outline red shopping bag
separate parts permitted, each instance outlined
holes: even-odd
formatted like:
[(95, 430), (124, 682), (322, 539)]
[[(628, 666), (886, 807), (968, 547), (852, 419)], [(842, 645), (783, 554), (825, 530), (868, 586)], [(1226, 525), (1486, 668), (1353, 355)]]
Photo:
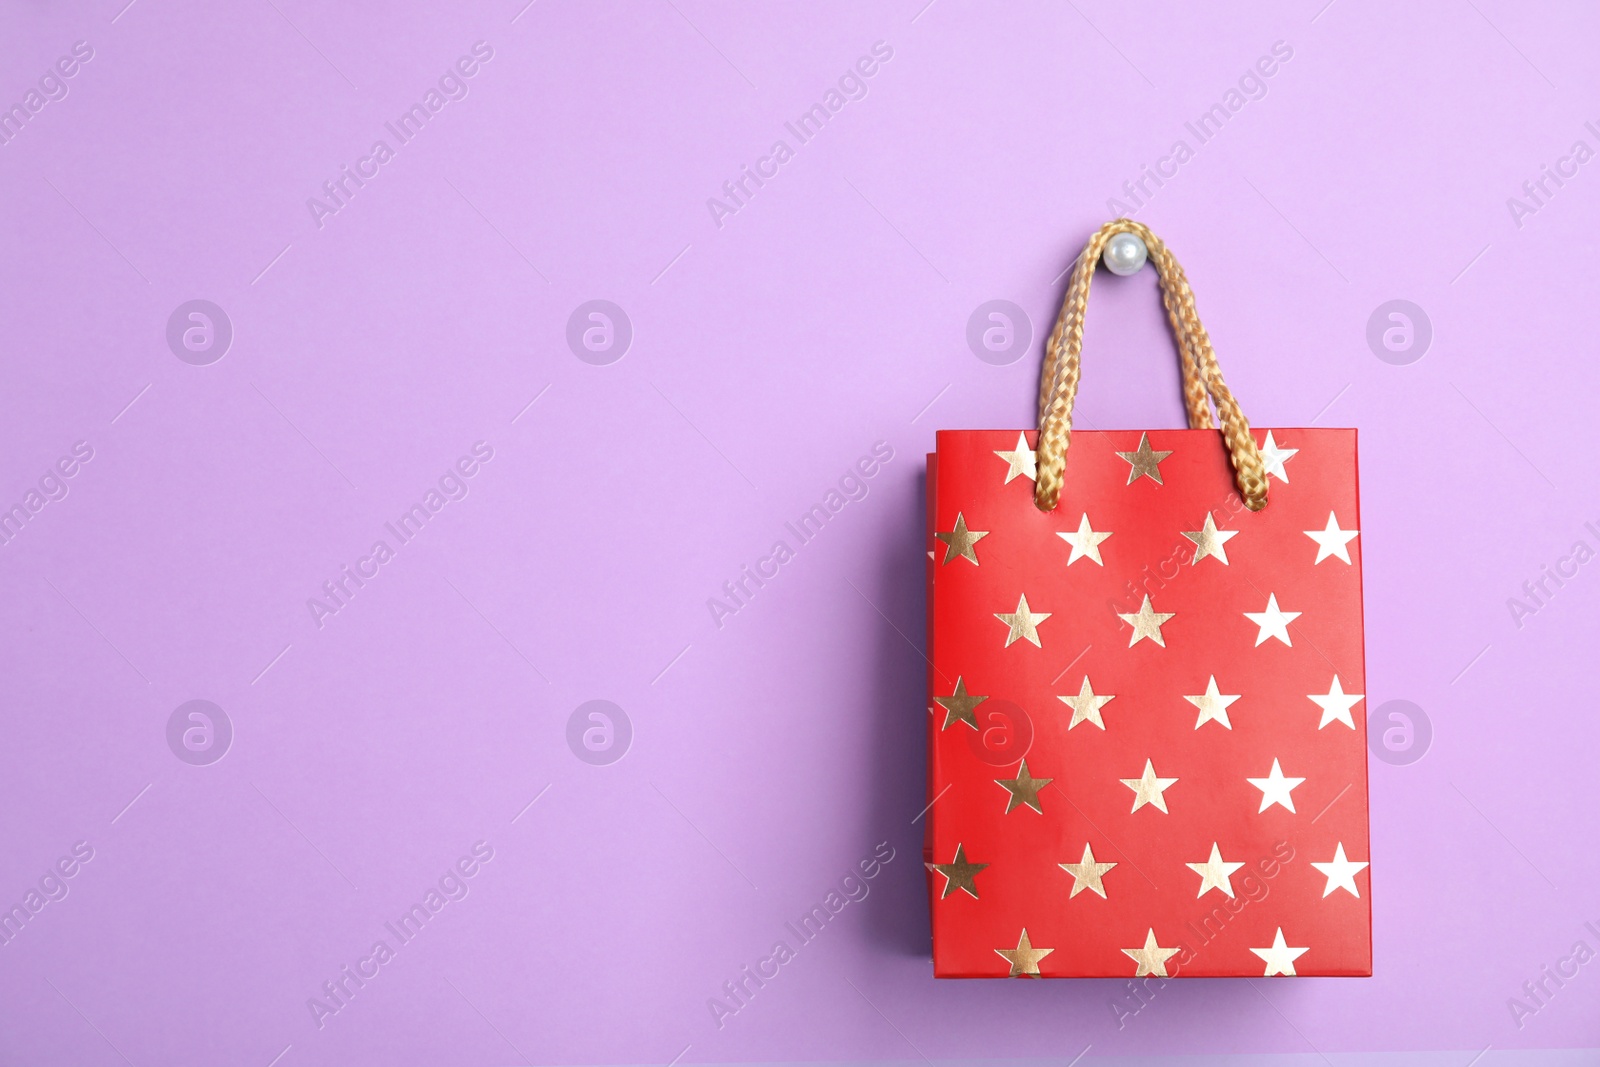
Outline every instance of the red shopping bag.
[[(941, 431), (929, 462), (930, 710), (926, 849), (937, 977), (1112, 977), (1366, 975), (1371, 973), (1363, 624), (1355, 430), (1249, 427), (1223, 380), (1182, 270), (1161, 241), (1140, 224), (1120, 219), (1099, 230), (1081, 254), (1047, 352), (1041, 387), (1040, 431)], [(1074, 431), (1071, 427), (1087, 294), (1104, 243), (1123, 231), (1140, 235), (1149, 249), (1181, 353), (1189, 430)]]

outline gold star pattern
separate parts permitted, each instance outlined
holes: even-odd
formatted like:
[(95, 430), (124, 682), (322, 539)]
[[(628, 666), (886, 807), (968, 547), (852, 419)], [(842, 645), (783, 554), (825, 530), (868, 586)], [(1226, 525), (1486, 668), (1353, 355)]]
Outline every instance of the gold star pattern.
[(1212, 557), (1217, 559), (1224, 565), (1229, 565), (1225, 547), (1227, 542), (1237, 535), (1238, 531), (1221, 531), (1216, 526), (1212, 514), (1207, 513), (1202, 529), (1198, 531), (1184, 531), (1181, 535), (1193, 542), (1197, 548), (1190, 564), (1198, 564), (1203, 558)]
[(1172, 451), (1160, 451), (1152, 450), (1146, 433), (1142, 433), (1138, 449), (1131, 452), (1118, 451), (1117, 455), (1131, 465), (1127, 483), (1130, 485), (1141, 476), (1148, 476), (1158, 484), (1164, 484), (1159, 469), (1159, 463), (1171, 455)]
[(1053, 952), (1054, 948), (1043, 948), (1035, 949), (1032, 945), (1025, 927), (1015, 949), (994, 949), (996, 953), (1006, 959), (1010, 966), (1008, 977), (1029, 976), (1040, 976), (1039, 962), (1046, 956)]
[(1264, 443), (1260, 446), (1259, 453), (1268, 474), (1277, 477), (1287, 485), (1289, 481), (1286, 470), (1286, 461), (1298, 453), (1299, 449), (1283, 449), (1275, 441), (1272, 431), (1268, 431)]
[(1051, 613), (1039, 613), (1031, 611), (1025, 596), (1021, 594), (1015, 613), (995, 613), (994, 617), (1005, 623), (1009, 628), (1004, 647), (1009, 647), (1019, 639), (1025, 639), (1037, 647), (1042, 647), (1037, 630), (1039, 624), (1051, 617)]
[(1258, 647), (1269, 639), (1276, 638), (1287, 646), (1292, 646), (1288, 629), (1288, 624), (1301, 616), (1302, 612), (1285, 612), (1280, 609), (1274, 594), (1269, 594), (1269, 602), (1263, 612), (1255, 613), (1242, 613), (1260, 628), (1255, 644)]
[(1077, 896), (1080, 892), (1087, 890), (1106, 898), (1106, 894), (1103, 884), (1103, 876), (1117, 865), (1116, 863), (1104, 863), (1096, 862), (1090, 845), (1086, 842), (1079, 864), (1063, 863), (1058, 865), (1073, 877), (1074, 882), (1069, 899)]
[(1329, 862), (1314, 862), (1310, 864), (1328, 879), (1323, 895), (1324, 899), (1337, 889), (1345, 889), (1357, 898), (1361, 897), (1354, 879), (1355, 874), (1369, 866), (1367, 862), (1355, 862), (1348, 860), (1342, 842), (1337, 844), (1334, 858)]
[(1161, 626), (1174, 617), (1176, 613), (1160, 613), (1153, 610), (1151, 598), (1146, 594), (1139, 612), (1130, 614), (1126, 613), (1118, 613), (1119, 618), (1130, 625), (1134, 629), (1129, 642), (1129, 648), (1147, 637), (1159, 646), (1165, 647)]
[(990, 864), (969, 863), (964, 854), (964, 846), (958, 843), (953, 861), (948, 864), (932, 864), (932, 869), (946, 878), (946, 884), (940, 899), (944, 899), (957, 889), (964, 891), (975, 899), (979, 898), (975, 883), (975, 876)]
[(1078, 696), (1058, 696), (1059, 700), (1073, 707), (1073, 714), (1069, 726), (1069, 731), (1081, 722), (1089, 722), (1104, 730), (1105, 726), (1100, 712), (1104, 705), (1116, 697), (1112, 695), (1097, 695), (1093, 692), (1090, 680), (1086, 675), (1083, 679)]
[(974, 715), (975, 708), (989, 697), (970, 694), (965, 687), (963, 678), (958, 677), (954, 693), (948, 697), (934, 696), (935, 702), (946, 710), (946, 718), (940, 730), (947, 729), (956, 722), (965, 722), (975, 730), (979, 728)]
[(1352, 562), (1348, 553), (1348, 543), (1359, 535), (1358, 529), (1342, 530), (1338, 525), (1334, 512), (1330, 511), (1327, 526), (1322, 530), (1312, 530), (1303, 532), (1318, 544), (1318, 550), (1314, 565), (1319, 564), (1328, 558), (1337, 558), (1349, 565)]
[(1296, 976), (1294, 961), (1301, 955), (1308, 951), (1307, 947), (1292, 948), (1287, 946), (1281, 927), (1276, 932), (1273, 945), (1264, 949), (1250, 948), (1251, 952), (1263, 960), (1265, 964), (1264, 976), (1269, 977), (1276, 975)]
[(1266, 811), (1268, 807), (1278, 804), (1295, 814), (1291, 791), (1307, 780), (1302, 777), (1287, 777), (1283, 775), (1278, 758), (1274, 758), (1269, 776), (1264, 778), (1246, 778), (1249, 783), (1262, 791), (1262, 798), (1258, 813)]
[(1043, 815), (1038, 793), (1054, 780), (1050, 778), (1035, 778), (1030, 775), (1025, 759), (1020, 762), (1019, 774), (1015, 779), (993, 780), (1010, 793), (1005, 811), (1008, 814), (1020, 805), (1024, 805)]
[(1073, 547), (1068, 562), (1069, 566), (1082, 558), (1089, 559), (1098, 565), (1104, 566), (1098, 546), (1113, 534), (1109, 532), (1096, 532), (1092, 529), (1089, 517), (1085, 513), (1081, 518), (1077, 533), (1058, 532), (1057, 536), (1068, 542)]
[(952, 532), (936, 532), (935, 537), (947, 546), (943, 564), (947, 565), (957, 558), (966, 558), (975, 565), (979, 564), (975, 551), (976, 542), (989, 535), (987, 531), (973, 531), (968, 528), (962, 513), (959, 512)]
[(1220, 694), (1214, 675), (1209, 678), (1206, 693), (1199, 695), (1185, 695), (1184, 699), (1193, 704), (1199, 711), (1195, 729), (1209, 721), (1219, 722), (1222, 726), (1231, 730), (1231, 723), (1228, 717), (1227, 710), (1230, 705), (1240, 699), (1240, 695), (1224, 695)]
[(1178, 781), (1178, 778), (1162, 778), (1157, 776), (1154, 770), (1152, 761), (1148, 758), (1142, 776), (1136, 779), (1120, 779), (1121, 783), (1133, 790), (1135, 797), (1131, 812), (1136, 812), (1148, 803), (1164, 813), (1168, 813), (1164, 797), (1164, 791)]
[(1188, 867), (1200, 876), (1202, 880), (1197, 898), (1202, 897), (1209, 891), (1214, 889), (1222, 892), (1230, 898), (1235, 896), (1231, 886), (1231, 875), (1245, 864), (1241, 862), (1230, 863), (1223, 861), (1218, 844), (1214, 842), (1209, 858), (1203, 863), (1186, 863)]
[(1027, 445), (1025, 434), (1020, 432), (1015, 449), (1008, 451), (996, 450), (994, 454), (1008, 463), (1008, 468), (1004, 484), (1008, 484), (1018, 476), (1025, 476), (1031, 480), (1037, 480), (1036, 452)]
[(1135, 961), (1138, 966), (1136, 977), (1152, 975), (1159, 977), (1169, 977), (1166, 967), (1166, 961), (1173, 955), (1179, 952), (1178, 948), (1162, 948), (1158, 944), (1152, 928), (1148, 930), (1143, 947), (1136, 949), (1120, 949), (1123, 953)]
[(1325, 695), (1309, 694), (1308, 698), (1322, 708), (1322, 716), (1318, 726), (1319, 730), (1332, 722), (1339, 721), (1353, 730), (1355, 726), (1351, 713), (1353, 706), (1364, 699), (1364, 694), (1346, 694), (1336, 674), (1332, 681), (1329, 692)]

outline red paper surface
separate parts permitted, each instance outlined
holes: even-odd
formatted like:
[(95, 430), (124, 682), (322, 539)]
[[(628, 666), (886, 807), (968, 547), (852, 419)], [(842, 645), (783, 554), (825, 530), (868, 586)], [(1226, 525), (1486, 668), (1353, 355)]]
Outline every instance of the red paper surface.
[[(989, 865), (974, 876), (977, 899), (929, 867), (935, 972), (940, 977), (1005, 977), (1024, 927), (1034, 948), (1053, 950), (1037, 962), (1040, 976), (1135, 976), (1141, 968), (1123, 949), (1141, 949), (1153, 929), (1158, 947), (1180, 949), (1162, 964), (1168, 976), (1262, 976), (1271, 966), (1251, 949), (1269, 950), (1281, 929), (1297, 975), (1370, 975), (1370, 867), (1353, 874), (1357, 897), (1312, 865), (1333, 861), (1339, 844), (1352, 864), (1369, 862), (1365, 701), (1330, 723), (1311, 695), (1327, 695), (1336, 675), (1345, 694), (1365, 694), (1360, 536), (1318, 563), (1319, 544), (1304, 531), (1323, 531), (1332, 512), (1345, 532), (1360, 530), (1354, 429), (1273, 429), (1278, 448), (1298, 450), (1270, 481), (1269, 505), (1257, 514), (1243, 508), (1219, 431), (1150, 430), (1150, 446), (1173, 453), (1158, 464), (1162, 484), (1144, 476), (1129, 484), (1130, 463), (1116, 453), (1138, 449), (1141, 431), (1073, 432), (1060, 507), (1040, 513), (1027, 475), (1005, 482), (1018, 431), (941, 431), (930, 464), (930, 694), (927, 862), (948, 865), (961, 845), (969, 862)], [(1042, 814), (1023, 804), (1006, 813), (1011, 794), (995, 780), (1016, 778), (1024, 742), (1029, 773), (1055, 780), (1039, 793)], [(1086, 842), (1098, 861), (1118, 864), (1102, 876), (1106, 899), (1086, 889), (1072, 896), (1075, 879), (1058, 865), (1079, 862)], [(1232, 898), (1215, 888), (1198, 897), (1202, 877), (1185, 864), (1207, 862), (1215, 842), (1224, 861), (1244, 864), (1229, 876)], [(1284, 776), (1305, 779), (1289, 792), (1294, 808), (1260, 808), (1264, 793), (1246, 779), (1267, 777), (1276, 758)], [(1051, 613), (1037, 628), (1041, 648), (1023, 639), (1005, 646), (1010, 627), (995, 614), (1015, 612), (1021, 594), (1035, 613)], [(1135, 792), (1119, 780), (1140, 778), (1149, 759), (1159, 777), (1179, 779), (1162, 793), (1166, 814), (1150, 803), (1133, 812)], [(952, 695), (959, 677), (970, 693), (989, 697), (974, 710), (982, 731), (956, 722), (932, 698)], [(1100, 711), (1104, 730), (1085, 720), (1069, 729), (1074, 709), (1057, 698), (1077, 695), (1086, 675), (1096, 695), (1115, 695)], [(1118, 613), (1137, 613), (1147, 592), (1155, 611), (1175, 615), (1160, 628), (1165, 647), (1140, 639)], [(953, 530), (959, 512), (971, 530), (988, 532), (974, 547), (978, 562), (952, 558), (933, 532)], [(1184, 531), (1201, 531), (1208, 511), (1221, 531), (1237, 531), (1223, 546), (1228, 559), (1200, 558)], [(1207, 721), (1185, 696), (1204, 694), (1213, 675), (1222, 694), (1239, 697), (1226, 709), (1231, 728)], [(1076, 532), (1085, 513), (1099, 533), (1102, 565), (1073, 554), (1058, 532)], [(1270, 594), (1293, 619), (1286, 645), (1245, 616), (1266, 611)]]

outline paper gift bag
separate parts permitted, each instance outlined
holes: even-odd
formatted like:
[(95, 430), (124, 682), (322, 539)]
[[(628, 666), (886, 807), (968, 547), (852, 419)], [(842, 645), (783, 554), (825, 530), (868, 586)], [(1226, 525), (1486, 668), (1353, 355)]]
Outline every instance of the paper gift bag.
[[(1078, 260), (1042, 369), (1038, 431), (940, 431), (929, 465), (930, 703), (926, 848), (936, 976), (1112, 977), (1370, 975), (1371, 961), (1364, 654), (1355, 430), (1311, 428), (1251, 429), (1225, 384), (1183, 272), (1165, 246), (1141, 224), (1119, 219), (1094, 235)], [(1124, 231), (1144, 239), (1179, 347), (1190, 429), (1088, 431), (1071, 428), (1088, 288), (1106, 240)]]

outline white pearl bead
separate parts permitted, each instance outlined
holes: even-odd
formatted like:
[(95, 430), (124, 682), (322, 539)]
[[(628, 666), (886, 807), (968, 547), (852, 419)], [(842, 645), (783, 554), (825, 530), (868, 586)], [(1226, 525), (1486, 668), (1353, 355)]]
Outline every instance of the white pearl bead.
[(1111, 272), (1120, 276), (1132, 275), (1142, 268), (1146, 262), (1148, 253), (1144, 243), (1136, 234), (1124, 232), (1114, 235), (1105, 245), (1102, 256), (1103, 263)]

